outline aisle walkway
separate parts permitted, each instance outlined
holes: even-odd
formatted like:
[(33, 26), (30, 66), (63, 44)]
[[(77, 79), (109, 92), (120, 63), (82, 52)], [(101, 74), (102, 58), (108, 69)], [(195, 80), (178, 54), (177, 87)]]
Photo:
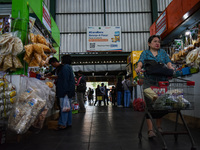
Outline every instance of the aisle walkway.
[[(147, 134), (146, 123), (143, 130), (143, 136), (141, 144), (137, 136), (143, 114), (144, 113), (135, 112), (130, 108), (118, 108), (110, 105), (107, 107), (87, 106), (87, 112), (85, 113), (73, 114), (73, 127), (60, 131), (56, 131), (52, 130), (44, 129), (38, 134), (33, 134), (27, 139), (19, 143), (11, 143), (0, 145), (0, 150), (162, 150), (162, 145), (159, 139), (150, 140), (147, 138)], [(187, 135), (180, 135), (176, 143), (172, 135), (166, 135), (165, 137), (169, 150), (188, 150), (191, 148), (191, 144)], [(191, 129), (194, 138), (197, 145), (197, 149), (200, 149), (200, 129)], [(170, 127), (174, 127), (174, 123), (165, 119), (163, 122), (163, 129), (169, 129)]]

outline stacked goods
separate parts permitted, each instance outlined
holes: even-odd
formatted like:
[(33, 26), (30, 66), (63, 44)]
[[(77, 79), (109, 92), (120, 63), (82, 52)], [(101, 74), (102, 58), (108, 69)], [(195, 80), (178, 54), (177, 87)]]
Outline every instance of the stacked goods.
[(24, 76), (21, 83), (19, 93), (17, 97), (17, 99), (10, 113), (8, 120), (8, 128), (18, 134), (22, 134), (24, 133), (32, 126), (36, 128), (41, 129), (43, 125), (48, 110), (52, 108), (54, 103), (55, 94), (55, 90), (54, 88), (50, 88), (46, 85), (44, 81), (39, 80), (35, 78), (29, 78), (25, 76)]
[(7, 117), (8, 114), (9, 116), (10, 111), (12, 108), (12, 104), (15, 102), (16, 98), (16, 89), (14, 85), (9, 82), (4, 78), (0, 78), (0, 119), (3, 118)]
[(189, 52), (190, 52), (196, 48), (192, 45), (189, 45), (189, 46), (184, 49), (185, 50), (181, 50), (177, 53), (174, 53), (172, 56), (171, 60), (173, 61), (171, 62), (176, 62), (180, 61), (185, 60), (185, 59)]
[(29, 65), (29, 67), (40, 67), (44, 66), (48, 64), (48, 60), (47, 58), (50, 53), (56, 53), (56, 50), (52, 47), (50, 43), (47, 43), (46, 39), (42, 36), (38, 34), (39, 35), (35, 35), (32, 33), (30, 33), (30, 40), (32, 44), (29, 44), (24, 46), (25, 50), (25, 54), (24, 59)]
[(9, 69), (11, 71), (15, 71), (17, 67), (18, 68), (23, 68), (23, 64), (22, 66), (21, 62), (17, 56), (17, 55), (23, 51), (23, 45), (21, 39), (20, 39), (17, 37), (13, 36), (13, 34), (11, 33), (6, 33), (1, 35), (0, 36), (0, 71), (7, 71)]
[(45, 100), (38, 96), (38, 91), (39, 90), (34, 87), (29, 86), (26, 91), (22, 92), (21, 93), (18, 98), (10, 114), (8, 121), (8, 128), (14, 131), (18, 134), (22, 134), (25, 133), (34, 122), (41, 111), (45, 106), (46, 102)]
[(9, 117), (8, 124), (9, 129), (13, 130), (14, 131), (18, 134), (22, 134), (25, 133), (34, 122), (39, 114), (40, 114), (41, 110), (45, 107), (46, 101), (39, 97), (36, 90), (32, 89), (32, 91), (26, 90), (28, 91), (23, 92), (19, 97), (19, 101), (17, 102), (18, 104), (13, 108)]
[(199, 66), (200, 60), (200, 48), (197, 48), (188, 53), (188, 55), (186, 57), (186, 64), (188, 64), (188, 65), (193, 63), (196, 65), (194, 66)]

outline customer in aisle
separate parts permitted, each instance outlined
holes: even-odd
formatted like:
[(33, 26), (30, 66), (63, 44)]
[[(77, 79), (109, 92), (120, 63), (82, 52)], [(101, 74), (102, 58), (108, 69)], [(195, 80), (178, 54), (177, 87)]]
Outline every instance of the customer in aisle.
[[(49, 63), (52, 67), (56, 68), (54, 70), (44, 75), (45, 78), (49, 77), (50, 78), (55, 80), (55, 86), (57, 81), (59, 71), (60, 71), (63, 66), (64, 65), (60, 63), (57, 59), (58, 58), (53, 57), (49, 59)], [(56, 109), (59, 109), (60, 110), (60, 101), (58, 97), (57, 96), (56, 94), (56, 100), (55, 105)], [(60, 111), (59, 112), (59, 117), (60, 115)]]
[(80, 113), (84, 113), (86, 112), (85, 103), (84, 105), (84, 100), (86, 89), (86, 81), (84, 76), (82, 72), (83, 71), (78, 71), (78, 80), (76, 84), (77, 88), (77, 98), (79, 105), (80, 109), (79, 110)]
[[(138, 62), (136, 70), (137, 73), (141, 72), (142, 67), (143, 67), (146, 60), (154, 60), (157, 62), (161, 63), (166, 64), (169, 69), (173, 69), (171, 61), (167, 54), (164, 50), (160, 48), (160, 43), (161, 39), (160, 36), (156, 35), (154, 35), (149, 37), (148, 42), (149, 49), (142, 52), (142, 53)], [(169, 80), (165, 77), (167, 76), (148, 75), (145, 72), (145, 78), (143, 88), (148, 88), (151, 86), (157, 86), (158, 81), (165, 81)], [(166, 113), (153, 113), (151, 114), (154, 119), (157, 119), (156, 122), (157, 127), (160, 132), (162, 132), (161, 123), (161, 119)], [(146, 116), (147, 120), (148, 132), (148, 137), (151, 138), (155, 137), (156, 135), (153, 130), (153, 126), (151, 120), (150, 120), (148, 115)], [(145, 101), (147, 105), (147, 107), (152, 107), (151, 100), (146, 97), (145, 96)]]
[[(62, 62), (63, 66), (60, 70), (58, 74), (58, 76), (56, 86), (56, 94), (60, 101), (60, 106), (61, 110), (60, 115), (58, 122), (58, 126), (57, 130), (61, 130), (66, 128), (67, 127), (71, 127), (72, 125), (72, 117), (71, 100), (74, 95), (75, 97), (75, 80), (73, 71), (71, 66), (71, 56), (69, 55), (66, 55), (62, 56)], [(69, 102), (69, 104), (68, 108), (71, 108), (68, 110), (64, 110), (64, 109), (66, 106), (66, 102)]]
[(104, 104), (104, 106), (106, 106), (105, 97), (106, 90), (104, 84), (105, 83), (101, 83), (100, 89), (102, 97)]
[[(44, 75), (44, 77), (50, 77), (56, 79), (59, 72), (63, 65), (63, 64), (60, 63), (57, 59), (58, 58), (53, 57), (49, 59), (49, 63), (52, 67), (56, 68), (54, 70)], [(54, 75), (56, 76), (51, 76)]]
[(108, 100), (109, 102), (108, 94), (108, 90), (106, 84), (105, 86), (105, 101), (107, 104), (108, 105), (109, 105)]
[(96, 105), (97, 101), (98, 101), (100, 107), (100, 103), (101, 104), (98, 98), (98, 96), (102, 96), (101, 93), (100, 89), (100, 85), (97, 85), (96, 89), (95, 90), (95, 95), (96, 93), (94, 106)]
[(93, 101), (93, 93), (94, 93), (93, 89), (89, 88), (88, 92), (87, 90), (88, 101), (90, 105), (91, 105), (91, 104)]
[(125, 76), (125, 78), (122, 82), (124, 90), (124, 107), (127, 108), (130, 106), (131, 93), (130, 89), (132, 85), (131, 80), (130, 82), (130, 77), (129, 76)]
[(123, 87), (122, 82), (122, 78), (120, 77), (119, 76), (116, 88), (117, 96), (117, 106), (119, 107), (123, 107), (121, 101), (122, 101)]
[(115, 86), (112, 86), (111, 93), (112, 101), (112, 105), (114, 105), (115, 107), (116, 103), (116, 90)]

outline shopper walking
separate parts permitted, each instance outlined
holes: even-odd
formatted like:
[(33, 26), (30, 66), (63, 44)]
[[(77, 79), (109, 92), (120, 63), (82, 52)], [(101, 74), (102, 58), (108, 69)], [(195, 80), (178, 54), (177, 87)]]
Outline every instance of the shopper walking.
[(125, 76), (125, 78), (122, 82), (124, 90), (124, 107), (126, 107), (126, 108), (130, 106), (130, 102), (131, 96), (130, 88), (132, 84), (131, 85), (130, 77), (129, 76)]
[(91, 104), (92, 101), (93, 103), (93, 93), (94, 93), (93, 89), (89, 88), (89, 89), (87, 93), (88, 99), (89, 104)]
[[(138, 74), (141, 70), (146, 60), (153, 60), (160, 63), (166, 64), (169, 69), (174, 69), (172, 66), (171, 60), (170, 59), (165, 51), (166, 50), (160, 49), (160, 40), (161, 40), (160, 36), (156, 35), (154, 35), (149, 37), (148, 42), (149, 49), (142, 52), (140, 56), (140, 58), (137, 65), (136, 71)], [(146, 79), (143, 85), (144, 88), (148, 88), (151, 86), (157, 86), (158, 81), (165, 81), (169, 80), (165, 76), (151, 75), (147, 75), (145, 72), (145, 77)], [(156, 114), (152, 114), (152, 117), (156, 119), (156, 124), (158, 128), (159, 131), (162, 132), (161, 123), (161, 118), (167, 113), (154, 113)], [(156, 136), (153, 130), (153, 126), (151, 120), (150, 120), (148, 115), (146, 116), (147, 120), (148, 132), (148, 137), (151, 138), (155, 137)], [(147, 107), (151, 107), (151, 100), (146, 97), (145, 96), (145, 101), (147, 105)], [(160, 69), (159, 67), (158, 69)]]
[(112, 105), (114, 105), (115, 107), (116, 103), (116, 90), (115, 86), (112, 86), (111, 93), (112, 101)]
[(76, 85), (77, 87), (77, 98), (79, 105), (80, 109), (79, 110), (80, 113), (85, 113), (86, 111), (86, 110), (84, 102), (84, 98), (86, 90), (86, 81), (84, 76), (82, 72), (83, 71), (78, 71), (78, 80)]
[(104, 84), (105, 83), (101, 83), (100, 89), (102, 97), (103, 103), (104, 101), (104, 106), (106, 106), (105, 97), (106, 90)]
[(122, 107), (122, 103), (121, 105), (123, 91), (122, 78), (120, 77), (119, 76), (116, 88), (117, 96), (117, 105), (118, 107)]
[(106, 101), (108, 106), (109, 105), (108, 100), (109, 102), (108, 94), (108, 90), (106, 85), (105, 87), (105, 103)]
[[(64, 55), (62, 58), (62, 62), (63, 66), (60, 70), (58, 74), (58, 76), (56, 84), (56, 94), (60, 101), (60, 106), (61, 110), (60, 115), (58, 122), (58, 126), (57, 130), (66, 129), (64, 128), (72, 126), (72, 118), (71, 101), (72, 97), (75, 96), (75, 83), (73, 71), (71, 66), (71, 56), (69, 55)], [(65, 110), (64, 109), (66, 106), (66, 102), (68, 102), (68, 107), (71, 109)]]

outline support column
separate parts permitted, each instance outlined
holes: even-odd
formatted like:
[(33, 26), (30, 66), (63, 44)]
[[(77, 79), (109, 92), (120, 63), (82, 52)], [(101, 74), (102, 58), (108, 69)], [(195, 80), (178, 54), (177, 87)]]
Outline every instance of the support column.
[(152, 23), (155, 22), (155, 21), (158, 17), (158, 13), (157, 0), (151, 0), (151, 5), (152, 19)]

